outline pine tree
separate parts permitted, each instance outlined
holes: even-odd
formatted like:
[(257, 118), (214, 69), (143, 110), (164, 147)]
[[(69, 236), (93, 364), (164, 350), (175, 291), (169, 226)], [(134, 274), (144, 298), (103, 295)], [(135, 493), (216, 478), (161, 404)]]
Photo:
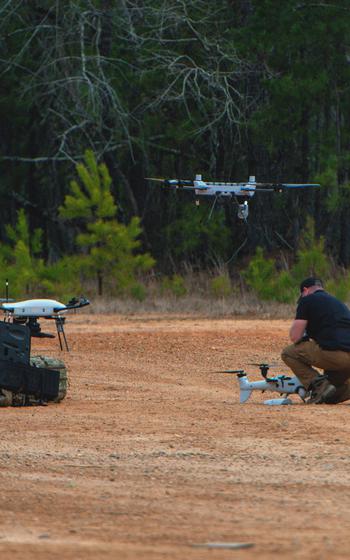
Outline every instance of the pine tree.
[(141, 246), (139, 237), (142, 231), (139, 217), (133, 217), (127, 225), (120, 223), (117, 219), (117, 206), (111, 192), (111, 178), (105, 163), (98, 164), (92, 151), (85, 151), (85, 163), (78, 164), (76, 168), (80, 181), (73, 180), (70, 185), (72, 191), (65, 198), (64, 205), (60, 207), (60, 217), (78, 221), (80, 226), (80, 232), (76, 238), (76, 243), (81, 252), (76, 258), (77, 267), (83, 275), (97, 279), (97, 293), (102, 296), (104, 282), (108, 281), (114, 293), (137, 292), (137, 285), (136, 277), (138, 273), (146, 271), (154, 265), (154, 259), (147, 253), (137, 253)]

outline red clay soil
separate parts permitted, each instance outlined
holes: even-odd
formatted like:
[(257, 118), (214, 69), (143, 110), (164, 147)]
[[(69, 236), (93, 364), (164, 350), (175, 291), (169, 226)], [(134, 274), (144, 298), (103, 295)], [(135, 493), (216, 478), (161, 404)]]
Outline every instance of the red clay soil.
[[(279, 351), (287, 342), (288, 322), (279, 320), (222, 320), (175, 318), (163, 316), (128, 317), (81, 314), (69, 319), (66, 329), (71, 348), (71, 353), (60, 353), (57, 340), (33, 340), (32, 353), (62, 357), (69, 368), (70, 386), (68, 396), (62, 403), (42, 407), (0, 408), (1, 437), (0, 460), (1, 491), (0, 526), (0, 560), (65, 559), (69, 560), (232, 559), (304, 559), (349, 558), (350, 492), (350, 405), (306, 405), (296, 396), (293, 406), (268, 407), (262, 403), (270, 394), (255, 393), (247, 404), (239, 405), (237, 380), (216, 370), (243, 367), (253, 372), (252, 379), (259, 379), (258, 369), (248, 363), (269, 360), (280, 364)], [(234, 550), (195, 547), (205, 543), (253, 543), (253, 548)], [(288, 373), (282, 365), (275, 373)]]

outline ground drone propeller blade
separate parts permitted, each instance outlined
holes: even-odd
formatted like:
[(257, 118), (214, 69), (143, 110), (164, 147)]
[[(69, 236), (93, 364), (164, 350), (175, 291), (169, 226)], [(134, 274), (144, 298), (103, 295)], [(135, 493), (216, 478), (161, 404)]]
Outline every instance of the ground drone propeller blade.
[(221, 373), (236, 374), (240, 374), (244, 373), (244, 370), (221, 370), (214, 372), (217, 373)]
[(264, 362), (260, 362), (262, 363), (249, 363), (249, 365), (260, 367), (265, 366), (270, 368), (273, 367), (279, 367), (277, 366), (279, 365), (274, 363), (270, 364)]

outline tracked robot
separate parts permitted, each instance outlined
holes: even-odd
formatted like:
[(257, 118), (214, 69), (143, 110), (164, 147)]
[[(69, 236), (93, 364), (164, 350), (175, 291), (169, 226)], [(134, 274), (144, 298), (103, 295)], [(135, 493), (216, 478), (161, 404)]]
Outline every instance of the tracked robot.
[(0, 301), (0, 309), (4, 314), (4, 319), (0, 323), (0, 405), (5, 406), (9, 404), (45, 404), (51, 401), (59, 402), (65, 395), (62, 384), (66, 384), (66, 370), (62, 361), (39, 356), (31, 358), (31, 338), (54, 338), (54, 334), (42, 332), (39, 320), (42, 318), (55, 321), (60, 348), (69, 351), (68, 345), (64, 330), (65, 316), (62, 315), (69, 311), (78, 309), (89, 304), (87, 298), (75, 298), (66, 304), (50, 299), (34, 299), (15, 302), (8, 299), (8, 283), (6, 283), (6, 298)]

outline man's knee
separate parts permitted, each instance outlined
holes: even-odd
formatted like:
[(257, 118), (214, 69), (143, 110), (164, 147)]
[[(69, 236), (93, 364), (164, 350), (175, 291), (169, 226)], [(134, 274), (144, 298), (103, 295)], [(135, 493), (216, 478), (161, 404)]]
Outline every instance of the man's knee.
[(295, 350), (295, 346), (294, 344), (286, 346), (283, 350), (282, 349), (281, 356), (282, 360), (288, 365), (288, 363), (290, 360), (291, 359), (295, 359), (297, 358)]

